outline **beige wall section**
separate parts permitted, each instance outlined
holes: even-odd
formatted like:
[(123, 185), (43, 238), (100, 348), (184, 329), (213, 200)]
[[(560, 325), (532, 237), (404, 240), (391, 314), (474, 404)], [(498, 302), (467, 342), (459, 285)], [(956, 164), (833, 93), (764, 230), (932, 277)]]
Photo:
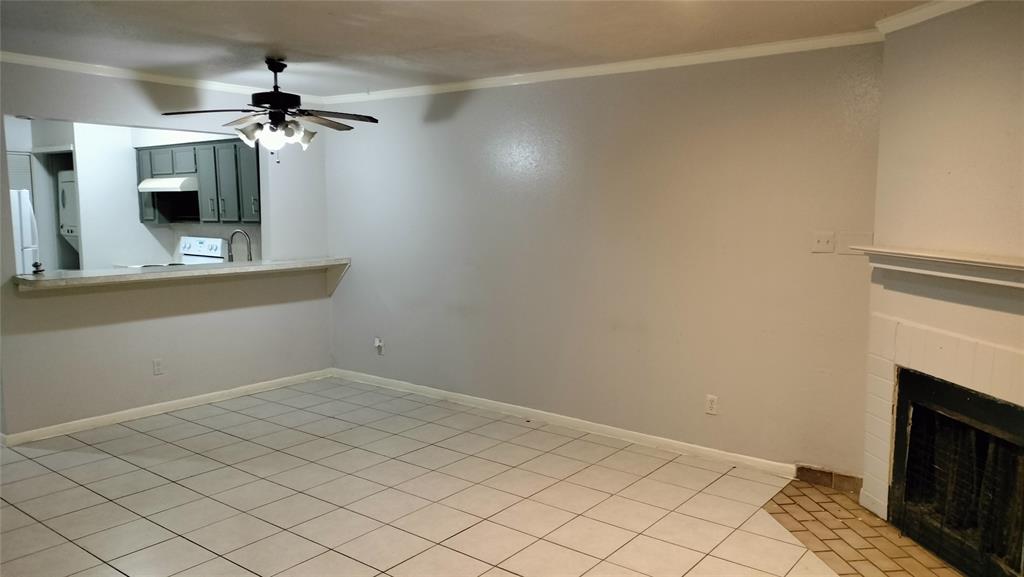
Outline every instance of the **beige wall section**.
[[(31, 295), (18, 294), (10, 280), (14, 267), (8, 236), (4, 236), (2, 270), (2, 382), (5, 432), (11, 433), (324, 368), (331, 363), (329, 319), (331, 312), (322, 274), (264, 277), (251, 280), (217, 281), (143, 289)], [(158, 115), (163, 110), (234, 107), (246, 100), (244, 96), (2, 64), (2, 112), (95, 123), (212, 131), (228, 119), (210, 117), (166, 118)], [(264, 255), (315, 256), (323, 254), (325, 217), (307, 212), (304, 222), (296, 224), (288, 203), (311, 207), (324, 206), (323, 190), (314, 180), (295, 188), (265, 190)], [(10, 203), (4, 186), (0, 207), (4, 223), (10, 218)], [(154, 377), (151, 366), (152, 358), (161, 358), (168, 374)], [(272, 176), (284, 170), (285, 162), (264, 166)]]
[[(876, 244), (998, 255), (1024, 255), (1024, 4), (1017, 2), (984, 2), (888, 35), (885, 45), (876, 211)], [(1011, 402), (1024, 403), (1024, 290), (893, 271), (878, 270), (872, 276), (870, 305), (869, 374), (866, 378), (864, 484), (860, 502), (885, 517), (891, 469), (892, 408), (896, 365), (913, 368)]]
[[(821, 465), (848, 473), (860, 473), (868, 269), (864, 257), (810, 254), (810, 230), (871, 231), (874, 196), (881, 45), (869, 45), (674, 69), (361, 104), (347, 107), (379, 116), (382, 124), (327, 136), (328, 230), (332, 254), (353, 256), (354, 265), (334, 298), (335, 357), (339, 367), (405, 380), (768, 459)], [(720, 416), (706, 416), (703, 411), (706, 393), (720, 396)], [(377, 356), (371, 345), (374, 335), (386, 338), (385, 355)]]
[(996, 255), (1024, 256), (1024, 45), (1024, 2), (985, 2), (892, 34), (886, 38), (876, 220), (876, 240), (879, 244)]

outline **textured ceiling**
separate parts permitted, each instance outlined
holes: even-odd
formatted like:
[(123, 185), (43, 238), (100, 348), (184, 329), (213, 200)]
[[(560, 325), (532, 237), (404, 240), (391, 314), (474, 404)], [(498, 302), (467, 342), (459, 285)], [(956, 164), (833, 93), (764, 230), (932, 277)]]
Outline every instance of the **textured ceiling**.
[(872, 29), (875, 21), (913, 7), (922, 2), (876, 1), (718, 1), (629, 2), (495, 1), (455, 2), (229, 2), (134, 1), (130, 2), (0, 2), (0, 47), (6, 51), (133, 69), (173, 76), (264, 87), (271, 80), (261, 62), (266, 53), (285, 55), (291, 66), (281, 80), (283, 88), (314, 95), (351, 93), (596, 64)]

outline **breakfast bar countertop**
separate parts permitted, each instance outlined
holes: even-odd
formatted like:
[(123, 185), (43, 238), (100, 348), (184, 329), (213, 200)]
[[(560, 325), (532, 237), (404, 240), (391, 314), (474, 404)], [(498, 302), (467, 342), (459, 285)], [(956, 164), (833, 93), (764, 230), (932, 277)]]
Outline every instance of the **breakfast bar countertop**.
[(167, 282), (200, 281), (204, 279), (302, 272), (321, 270), (325, 271), (328, 293), (332, 293), (351, 262), (349, 258), (314, 258), (291, 260), (263, 260), (164, 267), (120, 268), (81, 270), (60, 270), (34, 274), (17, 275), (13, 278), (19, 292), (34, 291), (52, 291), (64, 289), (103, 287), (113, 287), (118, 285), (163, 283)]

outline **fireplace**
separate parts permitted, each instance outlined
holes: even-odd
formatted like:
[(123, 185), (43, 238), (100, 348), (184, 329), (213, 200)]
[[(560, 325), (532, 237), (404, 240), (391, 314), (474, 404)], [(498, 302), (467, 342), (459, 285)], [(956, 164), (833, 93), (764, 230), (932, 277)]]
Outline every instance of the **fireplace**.
[(892, 480), (889, 497), (889, 518), (895, 526), (971, 577), (1021, 577), (1024, 573), (1022, 550), (1024, 543), (1024, 407), (1005, 402), (922, 373), (900, 367), (897, 376), (897, 398)]

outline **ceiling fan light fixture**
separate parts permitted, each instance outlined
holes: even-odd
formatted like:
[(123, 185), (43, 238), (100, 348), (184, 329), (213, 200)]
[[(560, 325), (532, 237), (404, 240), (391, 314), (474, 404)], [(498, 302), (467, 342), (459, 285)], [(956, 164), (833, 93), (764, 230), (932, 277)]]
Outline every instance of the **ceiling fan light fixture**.
[(317, 132), (310, 130), (304, 130), (298, 142), (304, 151), (307, 150), (312, 140), (317, 134)]
[(283, 128), (278, 128), (271, 125), (264, 125), (259, 135), (258, 142), (270, 151), (278, 151), (288, 143)]
[(259, 138), (263, 128), (263, 124), (258, 122), (235, 130), (237, 131), (241, 140), (249, 147), (254, 148)]

